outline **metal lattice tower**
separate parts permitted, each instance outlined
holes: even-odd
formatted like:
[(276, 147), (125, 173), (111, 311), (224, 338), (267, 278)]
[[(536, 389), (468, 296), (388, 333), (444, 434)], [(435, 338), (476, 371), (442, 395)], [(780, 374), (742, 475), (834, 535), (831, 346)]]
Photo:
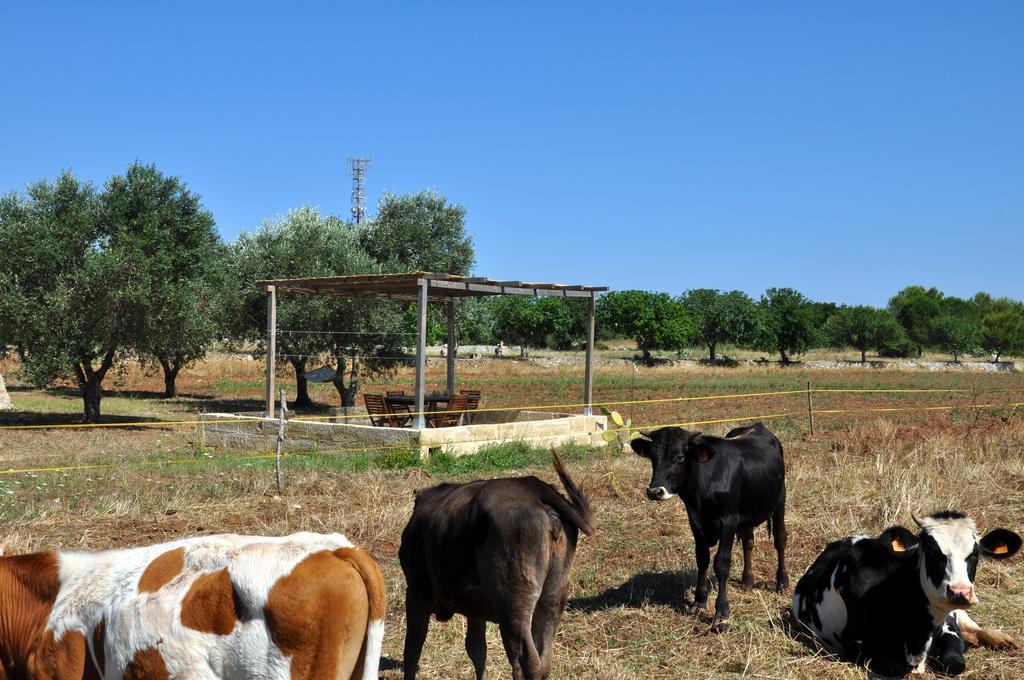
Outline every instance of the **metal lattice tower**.
[(360, 224), (364, 221), (366, 213), (364, 180), (367, 166), (371, 159), (369, 158), (348, 157), (348, 162), (353, 182), (351, 198), (352, 205), (351, 210), (352, 216), (356, 224)]

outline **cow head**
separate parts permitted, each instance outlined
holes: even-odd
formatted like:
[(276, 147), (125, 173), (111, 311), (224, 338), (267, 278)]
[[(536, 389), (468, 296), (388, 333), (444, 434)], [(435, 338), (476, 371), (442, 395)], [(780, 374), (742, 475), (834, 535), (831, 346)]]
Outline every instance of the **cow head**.
[(1012, 531), (1000, 528), (994, 529), (979, 539), (974, 520), (958, 511), (943, 511), (920, 519), (913, 517), (919, 528), (917, 551), (921, 585), (929, 601), (934, 617), (945, 617), (951, 610), (970, 607), (978, 602), (974, 583), (979, 558), (983, 556), (998, 560), (1007, 559), (1017, 553), (1022, 543), (1021, 537)]
[(700, 446), (703, 439), (701, 434), (676, 427), (667, 427), (656, 430), (641, 432), (644, 437), (631, 440), (630, 445), (637, 454), (651, 461), (652, 469), (652, 477), (646, 492), (649, 499), (657, 501), (667, 500), (679, 493), (686, 475), (687, 465), (690, 461), (705, 462), (714, 455), (710, 448)]

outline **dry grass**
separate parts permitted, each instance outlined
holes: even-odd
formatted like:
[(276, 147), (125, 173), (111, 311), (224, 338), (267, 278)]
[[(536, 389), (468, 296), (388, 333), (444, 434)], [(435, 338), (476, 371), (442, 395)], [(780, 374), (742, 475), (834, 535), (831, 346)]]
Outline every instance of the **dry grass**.
[[(413, 489), (456, 478), (419, 469), (354, 471), (330, 464), (329, 456), (288, 460), (285, 498), (274, 497), (272, 469), (266, 462), (219, 463), (224, 454), (199, 448), (195, 428), (155, 430), (0, 432), (2, 466), (74, 461), (116, 463), (103, 469), (0, 477), (0, 531), (16, 550), (125, 546), (206, 532), (284, 533), (303, 529), (341, 531), (379, 557), (391, 591), (383, 677), (398, 678), (403, 634), (403, 580), (396, 556), (401, 531), (411, 511)], [(657, 677), (862, 678), (863, 670), (829, 659), (789, 635), (786, 614), (789, 595), (771, 593), (775, 558), (763, 528), (755, 534), (755, 591), (740, 592), (737, 566), (730, 591), (733, 630), (723, 635), (707, 635), (708, 620), (680, 612), (693, 580), (692, 542), (681, 503), (649, 503), (642, 494), (651, 473), (645, 460), (597, 450), (569, 467), (592, 500), (600, 528), (596, 538), (582, 538), (571, 582), (570, 603), (557, 639), (555, 677), (615, 679)], [(789, 492), (790, 570), (795, 581), (827, 542), (848, 534), (877, 532), (894, 522), (910, 523), (909, 513), (956, 507), (974, 514), (982, 530), (996, 526), (1024, 530), (1024, 418), (1001, 409), (818, 419), (818, 435), (808, 436), (801, 418), (770, 422), (786, 447)], [(598, 399), (623, 399), (794, 388), (809, 378), (821, 385), (928, 387), (953, 386), (982, 391), (980, 399), (1021, 400), (1022, 376), (845, 371), (814, 374), (776, 369), (666, 369), (602, 371), (597, 380)], [(201, 404), (258, 397), (259, 365), (223, 359), (205, 364), (181, 385), (188, 398), (174, 402), (115, 394), (104, 402), (107, 413), (167, 417), (194, 412)], [(502, 361), (463, 366), (463, 383), (481, 385), (490, 404), (565, 403), (579, 393), (579, 371)], [(979, 571), (981, 599), (975, 618), (1024, 640), (1024, 559), (1004, 564), (983, 564)], [(624, 407), (641, 423), (675, 422), (804, 408), (806, 403), (784, 398)], [(422, 661), (421, 678), (472, 678), (471, 665), (462, 648), (463, 624), (459, 617), (447, 624), (433, 624)], [(968, 654), (968, 678), (1020, 678), (1021, 655), (975, 649)], [(821, 396), (824, 407), (904, 403), (970, 403), (974, 395), (889, 396)], [(78, 405), (75, 396), (16, 389), (15, 402), (36, 398), (46, 412), (6, 417), (42, 419)], [(510, 677), (496, 629), (489, 633), (489, 677)], [(139, 461), (173, 455), (191, 457), (196, 465), (142, 466)], [(527, 471), (554, 482), (553, 470), (544, 465)], [(721, 434), (728, 424), (706, 428)]]

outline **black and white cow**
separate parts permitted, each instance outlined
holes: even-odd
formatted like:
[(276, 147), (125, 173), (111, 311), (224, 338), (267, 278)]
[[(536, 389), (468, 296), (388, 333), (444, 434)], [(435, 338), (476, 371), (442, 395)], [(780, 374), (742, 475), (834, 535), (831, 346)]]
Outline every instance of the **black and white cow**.
[(974, 583), (979, 556), (1005, 560), (1015, 554), (1021, 546), (1021, 537), (1007, 529), (994, 529), (978, 540), (974, 519), (955, 511), (942, 511), (916, 521), (921, 529), (917, 535), (900, 526), (890, 528), (875, 538), (857, 536), (830, 543), (795, 586), (792, 612), (827, 647), (846, 659), (866, 665), (871, 671), (884, 676), (902, 676), (912, 671), (922, 672), (927, 665), (949, 675), (964, 671), (964, 640), (990, 642), (1000, 634), (982, 630), (963, 610), (978, 602)]
[(653, 474), (646, 494), (651, 500), (664, 501), (678, 494), (684, 503), (695, 542), (697, 577), (693, 609), (706, 609), (709, 586), (707, 571), (710, 564), (710, 548), (718, 545), (713, 566), (718, 586), (712, 630), (718, 632), (726, 629), (729, 609), (726, 586), (731, 564), (731, 552), (735, 536), (742, 540), (744, 565), (741, 584), (747, 588), (754, 586), (751, 559), (754, 527), (768, 521), (769, 536), (774, 531), (774, 543), (778, 557), (776, 588), (780, 591), (790, 585), (785, 566), (786, 529), (785, 524), (785, 472), (782, 444), (761, 422), (750, 426), (733, 429), (724, 439), (672, 426), (642, 433), (646, 439), (633, 439), (631, 446), (637, 454), (651, 461)]

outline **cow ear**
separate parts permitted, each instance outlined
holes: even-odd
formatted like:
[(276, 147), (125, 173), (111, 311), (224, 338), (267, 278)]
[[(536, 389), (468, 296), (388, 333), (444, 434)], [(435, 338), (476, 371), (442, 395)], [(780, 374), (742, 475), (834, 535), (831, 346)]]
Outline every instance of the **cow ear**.
[(650, 452), (653, 442), (650, 440), (643, 437), (638, 437), (629, 441), (629, 445), (636, 454), (643, 457), (650, 458)]
[(980, 539), (979, 543), (985, 556), (993, 559), (1000, 560), (1010, 558), (1018, 552), (1022, 544), (1022, 540), (1020, 536), (1012, 531), (1001, 528), (997, 528), (992, 530)]
[(688, 447), (688, 452), (698, 463), (706, 463), (714, 457), (715, 453), (708, 439), (703, 434), (698, 434), (691, 438)]
[(885, 548), (894, 555), (901, 556), (915, 551), (920, 543), (918, 539), (911, 531), (899, 526), (895, 526), (886, 530), (880, 534), (879, 539)]

